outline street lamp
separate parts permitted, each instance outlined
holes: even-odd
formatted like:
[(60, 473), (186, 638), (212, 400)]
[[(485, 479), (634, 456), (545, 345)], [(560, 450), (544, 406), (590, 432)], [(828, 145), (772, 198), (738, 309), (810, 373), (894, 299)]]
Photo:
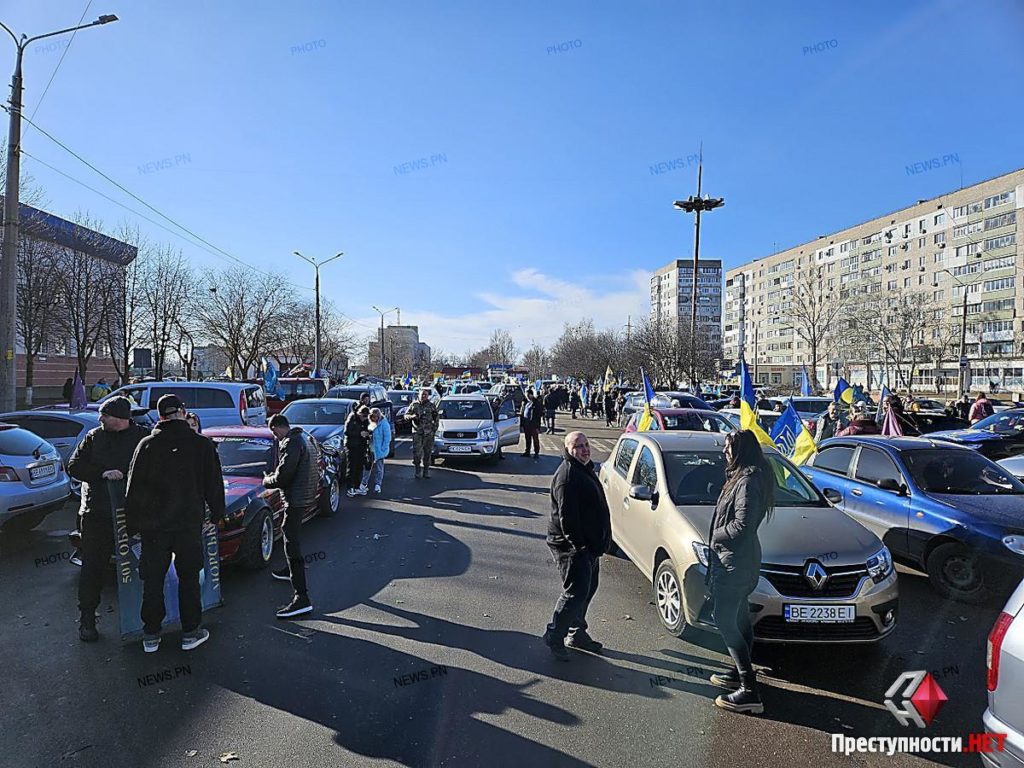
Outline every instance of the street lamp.
[(697, 195), (672, 203), (675, 209), (696, 214), (695, 223), (695, 235), (691, 302), (690, 353), (691, 362), (690, 379), (691, 387), (697, 386), (696, 382), (697, 370), (696, 350), (697, 300), (699, 249), (701, 214), (704, 211), (709, 211), (724, 205), (724, 198), (701, 197), (702, 179), (702, 157), (701, 157), (698, 170), (698, 184)]
[(20, 40), (2, 21), (0, 26), (10, 35), (17, 48), (16, 66), (12, 77), (4, 213), (2, 256), (0, 268), (0, 328), (0, 409), (8, 411), (16, 409), (16, 388), (17, 384), (15, 360), (17, 313), (17, 247), (19, 236), (19, 191), (22, 96), (22, 74), (23, 52), (29, 43), (45, 38), (116, 21), (118, 17), (107, 14), (90, 23), (28, 38), (23, 34)]
[(375, 304), (372, 308), (380, 314), (381, 319), (380, 342), (380, 362), (381, 376), (385, 376), (384, 333), (384, 316), (393, 312), (400, 312), (400, 308), (396, 307), (388, 310), (380, 310)]
[[(939, 271), (947, 274), (955, 280), (963, 289), (962, 319), (960, 345), (960, 359), (958, 362), (958, 396), (962, 396), (966, 392), (965, 383), (965, 369), (963, 362), (966, 356), (966, 339), (967, 319), (968, 297), (968, 286), (964, 284), (961, 280), (948, 269), (942, 267)], [(982, 346), (979, 338), (979, 353)]]
[(339, 252), (334, 256), (318, 262), (306, 256), (297, 251), (292, 253), (313, 265), (315, 272), (315, 343), (312, 378), (318, 377), (321, 366), (321, 325), (320, 302), (320, 284), (319, 271), (320, 267), (343, 256), (343, 252)]

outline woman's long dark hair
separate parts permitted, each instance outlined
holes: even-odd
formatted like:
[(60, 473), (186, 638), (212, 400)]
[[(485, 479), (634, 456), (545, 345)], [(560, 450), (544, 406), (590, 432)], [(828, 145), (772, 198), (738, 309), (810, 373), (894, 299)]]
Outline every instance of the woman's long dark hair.
[(765, 456), (753, 430), (740, 430), (726, 435), (726, 444), (731, 447), (731, 459), (727, 460), (726, 471), (726, 481), (722, 490), (723, 496), (743, 476), (751, 472), (761, 473), (763, 495), (763, 502), (766, 507), (766, 518), (770, 520), (774, 508), (775, 494), (775, 480), (772, 468)]

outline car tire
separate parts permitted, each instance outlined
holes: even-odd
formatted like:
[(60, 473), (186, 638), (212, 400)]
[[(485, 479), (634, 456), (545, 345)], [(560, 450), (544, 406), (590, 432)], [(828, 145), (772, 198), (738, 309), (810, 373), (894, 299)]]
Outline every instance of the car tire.
[(341, 497), (340, 484), (338, 478), (334, 478), (330, 483), (329, 487), (325, 489), (319, 500), (319, 515), (328, 518), (333, 516), (340, 510), (340, 501)]
[(982, 603), (988, 595), (984, 569), (975, 552), (959, 542), (947, 542), (936, 547), (927, 557), (926, 568), (932, 586), (942, 595), (954, 600), (970, 604)]
[(246, 528), (239, 550), (239, 562), (242, 567), (252, 570), (260, 570), (268, 566), (273, 551), (274, 539), (273, 517), (269, 508), (264, 507)]
[(655, 605), (662, 624), (669, 633), (676, 637), (682, 637), (687, 626), (683, 608), (682, 585), (675, 571), (674, 563), (667, 558), (660, 563), (656, 569), (653, 588)]
[(3, 525), (3, 531), (6, 533), (25, 533), (36, 527), (44, 520), (48, 513), (47, 511), (34, 511), (21, 514), (12, 518)]

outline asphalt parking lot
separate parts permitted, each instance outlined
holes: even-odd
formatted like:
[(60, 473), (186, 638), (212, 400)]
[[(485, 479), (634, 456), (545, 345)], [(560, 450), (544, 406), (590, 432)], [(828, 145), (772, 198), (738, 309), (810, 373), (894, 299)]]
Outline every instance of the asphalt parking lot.
[(609, 556), (602, 563), (601, 586), (590, 613), (591, 633), (607, 646), (603, 657), (574, 653), (570, 664), (556, 662), (538, 640), (557, 594), (557, 578), (545, 545), (549, 481), (566, 427), (584, 428), (592, 438), (596, 461), (605, 460), (618, 432), (559, 414), (559, 435), (542, 437), (543, 458), (536, 462), (510, 450), (501, 464), (440, 465), (427, 480), (414, 480), (405, 436), (388, 465), (383, 495), (344, 501), (342, 515), (311, 521), (303, 530), (314, 615), (294, 623), (274, 620), (273, 611), (290, 597), (289, 586), (262, 573), (227, 568), (223, 582), (225, 606), (206, 615), (211, 641), (190, 654), (178, 651), (176, 634), (154, 655), (118, 642), (113, 570), (101, 607), (101, 642), (87, 646), (76, 639), (76, 569), (63, 558), (75, 513), (71, 504), (28, 535), (0, 536), (0, 601), (5, 619), (0, 637), (0, 766), (214, 766), (233, 753), (239, 766), (339, 765), (466, 766), (845, 766), (978, 765), (976, 755), (842, 757), (832, 753), (830, 736), (922, 735), (901, 727), (882, 705), (885, 690), (903, 670), (930, 669), (949, 699), (926, 735), (955, 736), (978, 730), (985, 705), (985, 639), (1006, 595), (978, 607), (946, 602), (930, 589), (923, 575), (900, 571), (901, 617), (897, 632), (876, 646), (757, 646), (754, 659), (763, 669), (765, 716), (742, 716), (715, 710), (708, 675), (726, 667), (724, 647), (715, 635), (694, 632), (681, 641), (661, 630), (647, 580), (628, 560)]

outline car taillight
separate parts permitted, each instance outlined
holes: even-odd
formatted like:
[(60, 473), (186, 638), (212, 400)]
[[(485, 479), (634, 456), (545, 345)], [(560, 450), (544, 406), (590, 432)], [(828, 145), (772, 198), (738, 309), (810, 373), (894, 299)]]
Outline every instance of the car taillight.
[(1000, 651), (1004, 638), (1014, 618), (1003, 611), (997, 619), (988, 637), (986, 653), (987, 677), (987, 691), (995, 691), (998, 685)]
[(17, 473), (13, 468), (7, 467), (0, 467), (0, 482), (18, 482), (19, 480)]
[(238, 404), (241, 423), (244, 425), (247, 424), (246, 398), (244, 390), (239, 395), (239, 402)]

